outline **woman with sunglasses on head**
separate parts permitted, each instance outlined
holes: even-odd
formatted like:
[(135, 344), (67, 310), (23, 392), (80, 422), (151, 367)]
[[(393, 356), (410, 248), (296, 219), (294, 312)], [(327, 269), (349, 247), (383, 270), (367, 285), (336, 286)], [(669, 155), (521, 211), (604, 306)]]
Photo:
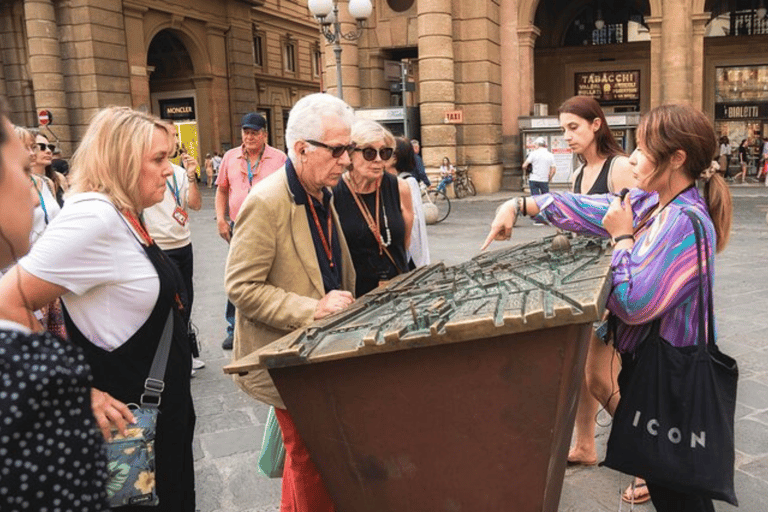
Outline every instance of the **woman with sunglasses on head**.
[(349, 246), (356, 273), (356, 297), (361, 296), (396, 276), (410, 270), (407, 252), (413, 220), (413, 212), (410, 188), (405, 181), (384, 171), (394, 152), (395, 139), (392, 134), (378, 123), (368, 120), (359, 120), (352, 126), (351, 139), (356, 146), (351, 155), (351, 166), (334, 189), (334, 200), (344, 235)]
[[(688, 105), (665, 105), (652, 110), (642, 118), (637, 129), (637, 147), (630, 159), (638, 189), (630, 190), (623, 198), (613, 194), (588, 195), (556, 193), (526, 198), (515, 198), (500, 207), (483, 248), (495, 240), (509, 239), (518, 214), (541, 217), (561, 229), (613, 239), (611, 287), (607, 307), (616, 324), (614, 346), (621, 355), (622, 366), (620, 384), (630, 382), (638, 350), (656, 320), (660, 322), (659, 332), (662, 338), (677, 347), (689, 347), (698, 343), (700, 312), (708, 322), (710, 304), (699, 299), (698, 245), (692, 220), (686, 213), (693, 213), (701, 223), (708, 246), (704, 268), (706, 280), (712, 280), (715, 251), (724, 250), (729, 238), (732, 216), (731, 195), (722, 175), (710, 171), (711, 162), (718, 148), (712, 124), (703, 113)], [(693, 512), (714, 510), (711, 499), (654, 483), (653, 475), (646, 475), (650, 498), (659, 512)], [(614, 413), (621, 398), (617, 392), (615, 398), (609, 395), (599, 397), (610, 414)], [(703, 198), (695, 186), (697, 179), (706, 180)]]
[(53, 158), (53, 152), (56, 146), (50, 143), (47, 137), (43, 135), (38, 129), (31, 129), (30, 131), (35, 138), (36, 150), (35, 157), (32, 163), (32, 169), (35, 174), (40, 177), (46, 177), (53, 183), (55, 199), (59, 206), (63, 206), (64, 199), (63, 198), (64, 194), (68, 189), (68, 183), (65, 177), (61, 174), (53, 169), (51, 165)]
[[(140, 403), (168, 317), (174, 320), (161, 400), (151, 399), (160, 404), (154, 449), (156, 456), (156, 479), (141, 477), (134, 486), (147, 494), (156, 488), (160, 504), (155, 510), (195, 512), (195, 501), (192, 441), (195, 417), (190, 388), (191, 354), (179, 291), (185, 286), (176, 267), (151, 239), (142, 220), (143, 210), (163, 200), (172, 168), (168, 159), (173, 147), (173, 129), (158, 118), (124, 107), (111, 107), (97, 112), (72, 159), (72, 190), (62, 211), (24, 258), (0, 280), (0, 311), (34, 331), (40, 329), (31, 312), (61, 296), (69, 341), (82, 349), (94, 375), (90, 406), (105, 439), (111, 438), (115, 429), (123, 435), (135, 419), (127, 404)], [(137, 506), (134, 510), (153, 510)], [(56, 265), (49, 263), (55, 254)]]
[[(58, 510), (70, 512), (88, 512), (107, 509), (104, 482), (107, 478), (106, 463), (102, 455), (102, 441), (89, 406), (91, 394), (91, 371), (80, 349), (44, 331), (35, 332), (26, 325), (32, 320), (20, 320), (6, 311), (4, 295), (0, 295), (0, 416), (0, 469), (0, 510)], [(22, 129), (15, 133), (6, 116), (5, 103), (0, 98), (0, 269), (13, 264), (29, 250), (34, 204), (38, 194), (30, 194), (29, 166), (31, 134)]]

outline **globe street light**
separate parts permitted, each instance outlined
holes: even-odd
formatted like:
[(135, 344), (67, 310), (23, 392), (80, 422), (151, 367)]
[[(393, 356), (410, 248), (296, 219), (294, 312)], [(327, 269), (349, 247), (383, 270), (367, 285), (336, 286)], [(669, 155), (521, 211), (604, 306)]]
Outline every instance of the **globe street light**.
[(346, 33), (342, 33), (339, 18), (338, 2), (334, 0), (308, 0), (308, 7), (310, 12), (320, 23), (322, 32), (327, 41), (333, 45), (335, 55), (338, 97), (343, 100), (341, 60), (341, 39), (343, 38), (349, 41), (356, 41), (361, 35), (367, 19), (371, 14), (373, 7), (370, 0), (350, 0), (348, 7), (349, 13), (356, 21), (356, 30)]

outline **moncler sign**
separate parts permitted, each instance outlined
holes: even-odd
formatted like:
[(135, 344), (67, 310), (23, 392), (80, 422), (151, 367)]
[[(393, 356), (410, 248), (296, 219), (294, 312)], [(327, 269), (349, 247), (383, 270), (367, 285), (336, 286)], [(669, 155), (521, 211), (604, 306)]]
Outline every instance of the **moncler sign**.
[[(683, 432), (677, 427), (669, 427), (671, 428), (662, 427), (658, 419), (652, 418), (645, 420), (641, 411), (636, 410), (633, 421), (632, 426), (636, 428), (644, 428), (651, 436), (665, 436), (668, 440), (674, 444), (680, 444), (684, 439)], [(690, 448), (694, 450), (698, 446), (706, 449), (706, 432), (702, 430), (698, 433), (690, 431)]]

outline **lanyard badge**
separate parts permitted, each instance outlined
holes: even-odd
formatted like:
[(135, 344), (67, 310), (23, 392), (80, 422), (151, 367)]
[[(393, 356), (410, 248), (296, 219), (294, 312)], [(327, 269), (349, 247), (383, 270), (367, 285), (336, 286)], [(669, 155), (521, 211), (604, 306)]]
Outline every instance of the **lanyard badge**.
[(176, 206), (173, 213), (173, 217), (182, 227), (186, 225), (188, 218), (188, 213), (183, 209), (180, 206)]
[(167, 185), (173, 194), (176, 204), (176, 206), (172, 215), (173, 217), (182, 227), (186, 225), (188, 219), (188, 215), (186, 211), (181, 207), (180, 193), (179, 186), (174, 172), (173, 177), (173, 185), (166, 180)]

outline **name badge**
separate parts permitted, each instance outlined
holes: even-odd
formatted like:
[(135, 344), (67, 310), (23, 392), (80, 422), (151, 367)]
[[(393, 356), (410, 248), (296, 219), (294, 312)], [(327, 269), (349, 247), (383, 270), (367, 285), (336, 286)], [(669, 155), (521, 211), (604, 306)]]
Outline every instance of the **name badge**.
[(186, 225), (188, 219), (188, 215), (186, 211), (177, 205), (173, 213), (173, 218), (182, 226)]

